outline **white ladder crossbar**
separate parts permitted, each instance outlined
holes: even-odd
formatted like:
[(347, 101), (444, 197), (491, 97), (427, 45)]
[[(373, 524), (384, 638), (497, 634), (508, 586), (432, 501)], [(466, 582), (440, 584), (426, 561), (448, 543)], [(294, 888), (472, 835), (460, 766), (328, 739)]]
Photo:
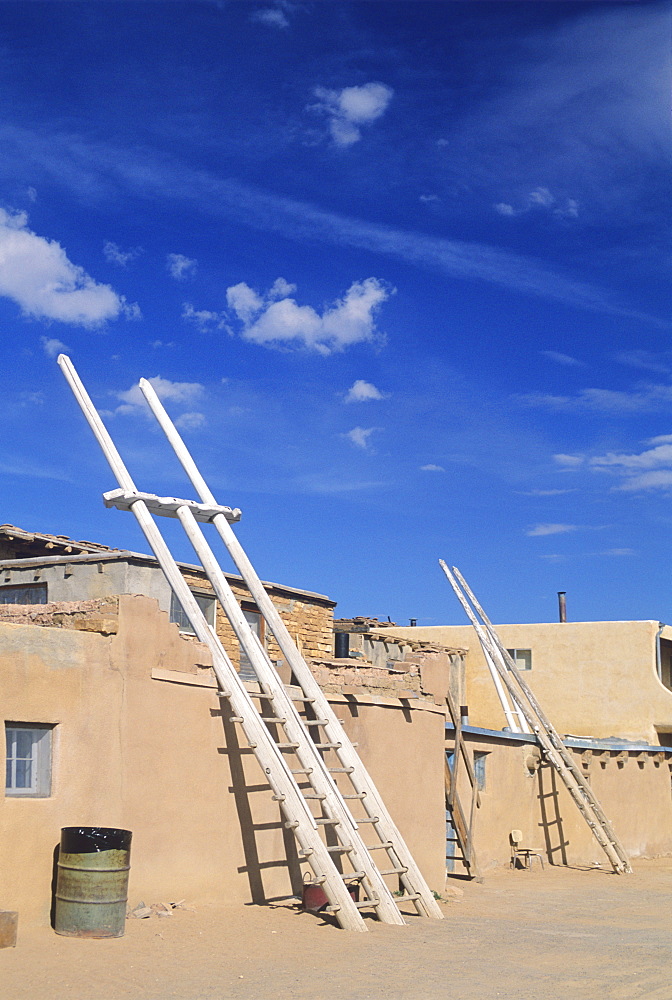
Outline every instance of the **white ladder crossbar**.
[[(376, 791), (353, 750), (358, 766), (330, 767), (325, 755), (338, 754), (344, 743), (333, 729), (334, 722), (341, 728), (316, 682), (319, 699), (297, 679), (303, 696), (298, 699), (285, 688), (265, 649), (248, 623), (197, 522), (214, 522), (220, 534), (241, 516), (239, 510), (217, 504), (208, 490), (198, 502), (138, 492), (69, 358), (61, 354), (59, 364), (120, 486), (104, 496), (106, 505), (130, 510), (135, 516), (168, 581), (194, 629), (196, 636), (210, 648), (221, 696), (229, 700), (231, 720), (241, 725), (249, 746), (253, 749), (283, 814), (286, 827), (294, 832), (301, 856), (308, 862), (329, 901), (329, 908), (343, 928), (366, 931), (360, 909), (371, 909), (384, 922), (401, 924), (405, 922), (397, 904), (407, 898), (422, 915), (443, 916), (422, 877), (410, 877), (406, 859), (408, 851), (394, 827), (380, 821), (377, 792), (369, 798), (369, 786)], [(249, 693), (194, 598), (151, 515), (162, 515), (179, 519), (230, 622), (259, 679), (260, 692), (256, 695)], [(384, 872), (397, 874), (406, 892), (396, 900), (369, 851), (383, 847), (393, 867)], [(356, 819), (332, 775), (337, 772), (347, 773), (356, 793), (347, 797), (364, 805), (365, 815)], [(366, 847), (359, 831), (359, 823), (371, 824), (381, 843)], [(346, 883), (356, 877), (365, 896), (355, 904)], [(355, 771), (365, 776), (359, 783), (368, 787), (360, 790), (352, 779)], [(343, 858), (354, 871), (344, 871)], [(254, 574), (267, 602), (271, 602)], [(424, 892), (434, 907), (423, 901)], [(328, 830), (325, 841), (319, 830)]]

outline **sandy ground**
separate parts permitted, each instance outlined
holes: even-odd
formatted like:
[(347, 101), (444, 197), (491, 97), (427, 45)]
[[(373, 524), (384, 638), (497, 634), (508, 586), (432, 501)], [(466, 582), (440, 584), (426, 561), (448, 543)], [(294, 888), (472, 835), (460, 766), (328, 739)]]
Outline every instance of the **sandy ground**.
[(125, 937), (114, 940), (83, 940), (58, 937), (49, 928), (20, 928), (17, 948), (0, 950), (0, 997), (4, 1000), (102, 1000), (133, 998), (140, 1000), (287, 1000), (304, 997), (313, 1000), (413, 1000), (430, 997), (440, 1000), (634, 1000), (672, 1000), (672, 858), (638, 862), (633, 876), (618, 876), (599, 870), (557, 869), (490, 873), (482, 884), (453, 881), (464, 894), (443, 905), (444, 921), (425, 920), (409, 915), (407, 927), (392, 927), (367, 919), (369, 934), (345, 932), (287, 903), (269, 906), (223, 907), (201, 906), (194, 899), (195, 911), (177, 910), (172, 917), (127, 921)]

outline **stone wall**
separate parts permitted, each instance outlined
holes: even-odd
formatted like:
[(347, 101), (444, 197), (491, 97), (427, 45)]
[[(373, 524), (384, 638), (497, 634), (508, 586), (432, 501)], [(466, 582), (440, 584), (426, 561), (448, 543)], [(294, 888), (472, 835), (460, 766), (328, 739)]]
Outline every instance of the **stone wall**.
[[(333, 611), (334, 603), (317, 595), (302, 595), (274, 588), (268, 590), (269, 596), (284, 622), (293, 640), (306, 658), (328, 657), (333, 654)], [(216, 631), (234, 665), (238, 668), (240, 661), (240, 651), (238, 642), (224, 612), (219, 609), (216, 618)], [(257, 610), (249, 592), (243, 583), (229, 580), (231, 587), (237, 600), (247, 610)], [(265, 629), (262, 623), (262, 637), (270, 657), (274, 661), (283, 659), (282, 654), (269, 630)], [(185, 572), (183, 576), (190, 587), (203, 592), (211, 590), (209, 582), (201, 576), (191, 575)]]

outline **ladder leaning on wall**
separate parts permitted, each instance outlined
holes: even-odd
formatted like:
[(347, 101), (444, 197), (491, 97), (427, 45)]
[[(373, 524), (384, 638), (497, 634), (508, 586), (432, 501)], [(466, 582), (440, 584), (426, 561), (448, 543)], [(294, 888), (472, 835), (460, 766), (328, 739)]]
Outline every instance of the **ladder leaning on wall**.
[(632, 873), (629, 858), (593, 791), (574, 761), (572, 756), (543, 710), (527, 683), (523, 679), (512, 658), (502, 643), (494, 627), (456, 566), (451, 571), (443, 560), (438, 561), (474, 628), (486, 658), (495, 668), (511, 699), (515, 712), (537, 738), (545, 759), (557, 772), (597, 841), (607, 856), (614, 871), (619, 874)]
[[(442, 912), (350, 740), (294, 642), (230, 526), (240, 518), (240, 510), (218, 505), (148, 380), (140, 379), (140, 388), (201, 500), (166, 498), (138, 491), (114, 444), (68, 356), (59, 355), (58, 362), (120, 486), (104, 495), (105, 505), (133, 512), (173, 591), (182, 606), (198, 639), (209, 646), (221, 695), (232, 708), (231, 721), (240, 725), (282, 812), (285, 827), (295, 834), (300, 859), (308, 863), (328, 900), (327, 908), (344, 929), (367, 931), (361, 911), (370, 910), (384, 923), (405, 924), (399, 905), (412, 903), (419, 916), (442, 918)], [(259, 680), (259, 693), (249, 693), (188, 587), (152, 515), (178, 518), (242, 647)], [(292, 671), (294, 694), (287, 690), (262, 644), (249, 625), (198, 523), (214, 524)], [(349, 887), (354, 881), (362, 888), (363, 898), (355, 901)], [(397, 880), (398, 890), (394, 893), (385, 878)], [(362, 829), (369, 831), (372, 843), (365, 844)]]

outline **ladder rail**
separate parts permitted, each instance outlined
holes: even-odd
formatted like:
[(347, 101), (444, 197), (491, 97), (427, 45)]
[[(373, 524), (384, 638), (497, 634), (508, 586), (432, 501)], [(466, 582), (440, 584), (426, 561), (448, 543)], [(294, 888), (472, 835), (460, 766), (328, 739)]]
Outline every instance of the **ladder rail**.
[[(213, 658), (213, 668), (224, 694), (230, 702), (236, 715), (243, 718), (243, 731), (265, 773), (266, 779), (277, 797), (286, 820), (294, 829), (294, 833), (316, 877), (322, 880), (332, 904), (338, 907), (337, 918), (342, 927), (352, 930), (367, 931), (366, 926), (331, 857), (319, 834), (315, 820), (286, 762), (261, 719), (250, 697), (221, 644), (212, 631), (181, 573), (143, 499), (139, 499), (130, 506), (167, 579), (184, 609), (197, 637), (210, 648)], [(60, 354), (58, 362), (121, 488), (130, 492), (136, 492), (134, 483), (98, 413), (95, 409), (69, 358)]]
[[(484, 651), (488, 651), (505, 685), (514, 699), (516, 684), (519, 690), (517, 702), (550, 761), (560, 775), (568, 791), (586, 820), (595, 838), (605, 852), (616, 873), (628, 873), (632, 871), (627, 855), (589, 785), (578, 771), (563, 743), (504, 647), (495, 630), (460, 574), (460, 581), (486, 624), (488, 632), (484, 630), (464, 596), (456, 578), (442, 559), (438, 561), (476, 631)], [(460, 572), (454, 568), (456, 576)]]
[(324, 759), (305, 729), (306, 722), (301, 719), (294, 703), (287, 693), (258, 637), (253, 632), (241, 609), (229, 584), (189, 507), (183, 505), (177, 509), (177, 515), (199, 559), (236, 636), (249, 659), (264, 690), (273, 695), (273, 711), (277, 713), (277, 724), (282, 725), (290, 741), (296, 743), (296, 753), (302, 766), (311, 766), (310, 783), (316, 793), (324, 794), (335, 817), (343, 828), (337, 831), (340, 839), (345, 832), (352, 847), (351, 859), (356, 870), (364, 871), (370, 897), (377, 897), (376, 909), (386, 922), (404, 925), (404, 921), (389, 890), (369, 856), (358, 830), (357, 824), (327, 769)]
[(591, 787), (575, 763), (570, 753), (552, 724), (545, 714), (531, 689), (520, 673), (501, 641), (494, 627), (458, 569), (453, 567), (456, 576), (476, 610), (483, 620), (490, 636), (507, 666), (509, 679), (513, 678), (532, 707), (546, 732), (550, 743), (561, 757), (565, 765), (571, 772), (582, 792), (589, 800), (592, 809), (600, 821), (607, 827), (617, 852), (623, 855), (621, 859), (629, 869), (629, 860), (625, 851), (612, 828), (610, 821), (604, 812)]
[[(443, 919), (443, 914), (386, 807), (377, 789), (323, 692), (296, 646), (226, 517), (217, 513), (212, 520), (215, 527), (275, 638), (298, 683), (310, 698), (319, 717), (328, 720), (327, 734), (330, 742), (341, 745), (335, 751), (344, 767), (351, 768), (350, 779), (357, 793), (367, 793), (362, 801), (369, 816), (376, 815), (380, 819), (375, 828), (382, 842), (392, 842), (398, 861), (395, 867), (403, 867), (407, 872), (400, 878), (409, 892), (420, 894), (414, 901), (415, 908), (420, 915)], [(157, 420), (202, 502), (212, 504), (215, 499), (182, 439), (150, 383), (145, 379), (140, 379), (139, 386)]]

